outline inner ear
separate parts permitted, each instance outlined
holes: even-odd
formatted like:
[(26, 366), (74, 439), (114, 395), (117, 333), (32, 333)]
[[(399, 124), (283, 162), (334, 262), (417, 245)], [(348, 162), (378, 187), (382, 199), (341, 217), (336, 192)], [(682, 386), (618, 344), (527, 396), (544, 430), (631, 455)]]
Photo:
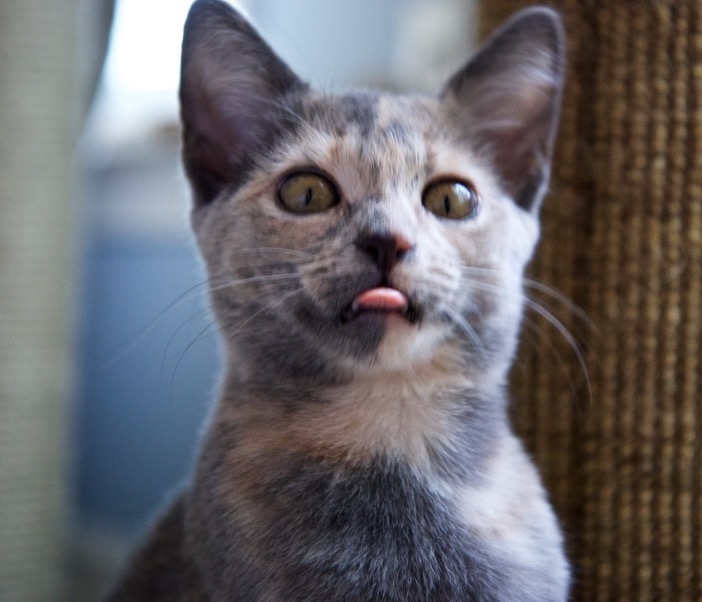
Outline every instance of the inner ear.
[(493, 35), (470, 62), (450, 79), (440, 97), (448, 107), (451, 118), (466, 143), (488, 154), (507, 194), (521, 206), (530, 210), (538, 207), (545, 191), (560, 108), (564, 76), (565, 48), (564, 35), (559, 15), (547, 8), (532, 8), (520, 12)]
[(307, 88), (239, 13), (227, 4), (218, 0), (199, 0), (192, 5), (185, 25), (182, 51), (180, 93), (181, 116), (183, 127), (183, 157), (185, 168), (193, 187), (196, 205), (203, 205), (215, 199), (225, 186), (236, 186), (241, 183), (258, 156), (265, 151), (275, 137), (288, 122), (286, 107), (290, 96)]

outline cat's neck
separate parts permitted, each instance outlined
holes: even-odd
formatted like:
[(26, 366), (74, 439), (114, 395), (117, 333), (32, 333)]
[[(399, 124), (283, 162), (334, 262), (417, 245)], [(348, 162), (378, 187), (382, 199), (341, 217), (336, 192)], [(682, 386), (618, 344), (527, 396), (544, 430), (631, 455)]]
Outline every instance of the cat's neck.
[(218, 413), (218, 420), (232, 424), (241, 433), (240, 444), (250, 448), (249, 453), (256, 455), (280, 449), (360, 464), (382, 457), (396, 458), (423, 472), (436, 470), (437, 463), (450, 472), (450, 466), (478, 466), (480, 454), (489, 455), (492, 445), (507, 430), (506, 405), (501, 387), (480, 388), (445, 358), (435, 358), (431, 361), (402, 370), (386, 370), (372, 367), (355, 373), (345, 380), (314, 389), (280, 384), (272, 375), (268, 389), (258, 383), (253, 388), (236, 377), (228, 379)]

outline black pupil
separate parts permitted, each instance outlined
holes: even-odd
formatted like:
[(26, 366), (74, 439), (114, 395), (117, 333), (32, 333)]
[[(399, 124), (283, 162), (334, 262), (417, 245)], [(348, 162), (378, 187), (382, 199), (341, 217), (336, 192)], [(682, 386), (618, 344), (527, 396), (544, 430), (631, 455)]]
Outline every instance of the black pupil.
[(444, 197), (444, 208), (447, 215), (450, 213), (451, 205), (451, 203), (448, 195)]
[(304, 199), (304, 203), (306, 207), (309, 205), (312, 199), (313, 193), (311, 187), (307, 188)]

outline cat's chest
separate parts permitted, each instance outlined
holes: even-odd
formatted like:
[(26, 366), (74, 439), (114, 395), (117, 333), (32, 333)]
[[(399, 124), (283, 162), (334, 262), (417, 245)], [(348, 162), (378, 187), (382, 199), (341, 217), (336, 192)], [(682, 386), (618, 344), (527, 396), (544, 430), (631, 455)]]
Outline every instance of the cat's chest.
[(535, 517), (539, 523), (552, 520), (549, 516), (530, 516), (531, 510), (520, 512), (517, 507), (508, 508), (504, 502), (492, 511), (485, 503), (499, 498), (499, 492), (484, 492), (443, 484), (442, 490), (420, 478), (405, 466), (387, 458), (379, 458), (366, 465), (336, 471), (302, 457), (288, 460), (287, 470), (261, 479), (256, 501), (259, 508), (266, 508), (261, 516), (257, 562), (277, 578), (267, 583), (268, 599), (298, 600), (485, 600), (520, 599), (521, 577), (545, 569), (538, 553), (539, 541), (529, 536)]

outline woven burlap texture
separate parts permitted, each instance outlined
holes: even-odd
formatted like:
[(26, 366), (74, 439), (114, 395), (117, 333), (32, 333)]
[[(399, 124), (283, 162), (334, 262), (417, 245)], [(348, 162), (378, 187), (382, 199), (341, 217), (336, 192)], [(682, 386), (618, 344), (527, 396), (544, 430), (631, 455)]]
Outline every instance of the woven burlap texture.
[[(527, 318), (518, 366), (514, 370), (515, 423), (540, 466), (565, 529), (575, 570), (574, 600), (589, 601), (702, 600), (702, 478), (700, 348), (702, 312), (702, 1), (558, 0), (550, 3), (565, 19), (569, 50), (567, 87), (551, 192), (544, 205), (542, 242), (530, 271), (530, 277), (557, 287), (588, 313), (594, 328), (559, 300), (540, 299), (581, 342), (589, 376), (589, 386), (575, 355), (550, 324), (532, 313)], [(481, 29), (486, 33), (527, 2), (511, 0), (484, 0), (479, 4)]]

